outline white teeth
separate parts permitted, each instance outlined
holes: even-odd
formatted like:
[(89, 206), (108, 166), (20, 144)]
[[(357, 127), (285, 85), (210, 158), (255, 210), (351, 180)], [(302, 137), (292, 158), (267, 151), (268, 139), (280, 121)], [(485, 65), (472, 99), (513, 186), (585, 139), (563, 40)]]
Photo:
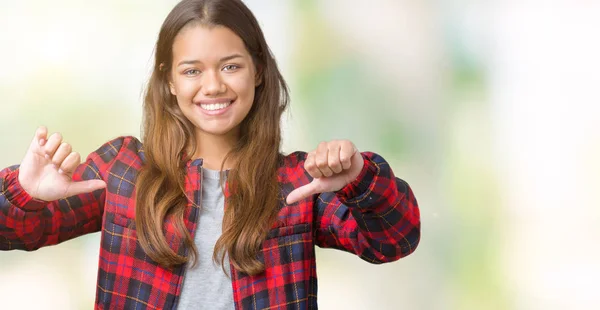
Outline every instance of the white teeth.
[(202, 109), (211, 111), (223, 109), (229, 106), (233, 102), (227, 102), (227, 103), (209, 104), (202, 104), (200, 105)]

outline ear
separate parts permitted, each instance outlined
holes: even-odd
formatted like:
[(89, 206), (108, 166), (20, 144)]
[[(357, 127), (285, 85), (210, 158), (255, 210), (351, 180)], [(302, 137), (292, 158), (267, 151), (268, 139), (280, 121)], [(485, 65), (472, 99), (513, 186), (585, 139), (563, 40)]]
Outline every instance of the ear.
[(254, 75), (254, 87), (256, 87), (260, 86), (261, 83), (262, 85), (263, 79), (263, 71), (261, 67), (257, 66), (255, 66), (254, 69), (256, 72)]
[[(170, 91), (172, 95), (176, 95), (176, 91), (173, 82), (172, 82), (170, 74), (167, 74), (168, 84)], [(161, 71), (165, 70), (165, 65), (164, 63), (160, 63), (159, 67), (159, 71)]]
[(258, 70), (255, 76), (255, 87), (256, 87), (260, 86), (263, 82), (263, 76), (262, 72), (258, 72)]
[(169, 81), (168, 83), (171, 94), (175, 96), (177, 95), (175, 87), (173, 83), (174, 82)]

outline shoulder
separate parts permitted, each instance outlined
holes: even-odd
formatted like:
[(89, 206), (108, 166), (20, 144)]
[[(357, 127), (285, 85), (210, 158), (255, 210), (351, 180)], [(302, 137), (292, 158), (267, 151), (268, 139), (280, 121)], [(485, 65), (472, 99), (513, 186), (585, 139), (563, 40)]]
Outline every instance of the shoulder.
[(304, 169), (304, 163), (307, 157), (307, 153), (302, 151), (297, 151), (286, 155), (280, 154), (278, 177), (280, 184), (292, 184), (294, 187), (298, 185), (298, 182), (303, 183), (309, 182), (308, 175)]
[(110, 163), (117, 159), (127, 159), (130, 161), (138, 159), (143, 161), (144, 155), (143, 146), (140, 140), (133, 136), (120, 136), (105, 143), (89, 156), (99, 159), (105, 163)]
[(305, 160), (307, 156), (307, 153), (302, 151), (296, 151), (287, 155), (281, 154), (280, 157), (280, 169), (282, 168), (293, 169), (297, 167), (298, 167), (302, 168)]

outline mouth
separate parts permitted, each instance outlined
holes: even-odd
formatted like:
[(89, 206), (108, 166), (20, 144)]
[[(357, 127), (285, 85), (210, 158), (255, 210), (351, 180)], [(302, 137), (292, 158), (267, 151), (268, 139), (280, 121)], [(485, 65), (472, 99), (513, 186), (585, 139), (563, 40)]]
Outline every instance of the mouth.
[(217, 101), (215, 100), (200, 102), (196, 104), (202, 109), (206, 111), (217, 111), (226, 109), (228, 107), (234, 103), (234, 100), (230, 100), (229, 99), (225, 100), (219, 100)]

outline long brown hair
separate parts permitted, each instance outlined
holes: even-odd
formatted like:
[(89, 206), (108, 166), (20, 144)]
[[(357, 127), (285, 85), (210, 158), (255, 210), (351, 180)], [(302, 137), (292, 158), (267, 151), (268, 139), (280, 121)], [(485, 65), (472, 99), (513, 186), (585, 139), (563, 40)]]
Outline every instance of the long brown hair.
[[(248, 274), (256, 274), (264, 271), (264, 265), (256, 258), (262, 243), (279, 210), (279, 188), (277, 180), (281, 142), (280, 119), (288, 104), (289, 98), (287, 86), (278, 68), (256, 19), (249, 9), (239, 0), (183, 0), (175, 6), (163, 23), (156, 46), (154, 69), (146, 90), (144, 105), (143, 133), (142, 137), (146, 159), (137, 181), (136, 227), (140, 244), (150, 258), (165, 267), (172, 267), (191, 261), (195, 262), (198, 254), (192, 238), (184, 224), (183, 215), (188, 202), (185, 193), (186, 154), (192, 154), (196, 147), (193, 125), (188, 121), (179, 108), (175, 97), (170, 93), (168, 84), (172, 61), (172, 47), (176, 36), (185, 26), (192, 23), (208, 27), (221, 26), (227, 27), (242, 39), (255, 64), (261, 83), (257, 86), (253, 105), (249, 113), (240, 125), (240, 139), (228, 156), (237, 159), (227, 178), (230, 194), (227, 198), (223, 222), (223, 232), (215, 246), (212, 260), (219, 261), (224, 266), (227, 253), (235, 269)], [(190, 251), (188, 257), (177, 254), (169, 245), (164, 234), (163, 225), (167, 215), (173, 215), (175, 228)]]

